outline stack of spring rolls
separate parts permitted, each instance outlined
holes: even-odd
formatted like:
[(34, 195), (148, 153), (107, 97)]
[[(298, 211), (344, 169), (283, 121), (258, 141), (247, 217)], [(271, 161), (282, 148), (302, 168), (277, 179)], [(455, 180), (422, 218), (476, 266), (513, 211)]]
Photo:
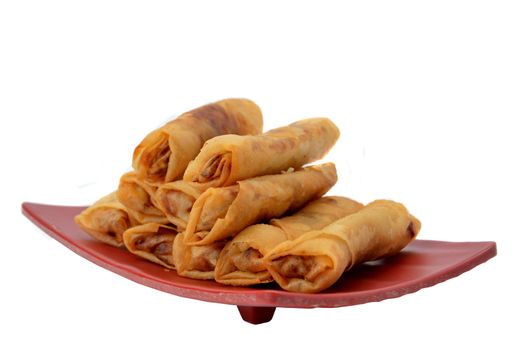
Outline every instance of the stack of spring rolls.
[(420, 229), (420, 223), (402, 204), (388, 200), (378, 200), (365, 205), (346, 197), (325, 195), (337, 181), (336, 166), (331, 163), (306, 166), (323, 158), (340, 137), (338, 127), (329, 118), (312, 118), (297, 121), (289, 125), (263, 132), (263, 120), (260, 108), (249, 99), (225, 99), (187, 112), (146, 135), (134, 151), (132, 161), (133, 171), (123, 174), (116, 191), (102, 198), (75, 217), (76, 223), (93, 238), (117, 247), (125, 247), (129, 252), (190, 278), (214, 280), (221, 284), (245, 286), (274, 282), (287, 291), (311, 293), (328, 289), (348, 270), (360, 263), (396, 254), (415, 238)]

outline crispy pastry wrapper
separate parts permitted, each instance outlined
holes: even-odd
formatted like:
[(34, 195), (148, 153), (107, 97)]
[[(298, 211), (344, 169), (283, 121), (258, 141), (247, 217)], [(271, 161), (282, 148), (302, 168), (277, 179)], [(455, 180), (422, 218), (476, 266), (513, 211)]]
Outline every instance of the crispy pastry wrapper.
[(331, 162), (317, 166), (306, 167), (298, 171), (288, 172), (277, 175), (268, 175), (240, 181), (236, 185), (219, 188), (209, 188), (196, 200), (190, 213), (187, 227), (184, 233), (184, 243), (191, 245), (205, 245), (234, 236), (246, 227), (256, 223), (278, 217), (298, 209), (312, 200), (323, 196), (335, 183), (337, 179), (336, 168)]
[(141, 180), (154, 185), (177, 180), (181, 178), (189, 162), (196, 157), (205, 141), (219, 135), (230, 134), (237, 134), (244, 135), (261, 133), (263, 122), (260, 108), (253, 102), (247, 99), (227, 99), (206, 105), (185, 113), (161, 127), (148, 134), (134, 150), (132, 165)]
[(155, 193), (154, 198), (157, 205), (164, 214), (169, 222), (176, 226), (179, 231), (184, 231), (187, 225), (189, 215), (193, 205), (197, 198), (203, 193), (206, 188), (202, 184), (180, 180), (168, 183), (167, 183), (160, 186)]
[(401, 250), (416, 237), (420, 229), (420, 222), (408, 212), (402, 204), (386, 200), (378, 200), (367, 205), (364, 209), (338, 220), (322, 229), (309, 232), (291, 241), (285, 241), (277, 246), (264, 256), (263, 262), (273, 277), (284, 290), (310, 293), (322, 291), (336, 282), (345, 271), (360, 263), (381, 258), (395, 254)]
[(341, 218), (356, 212), (363, 208), (362, 204), (348, 198), (335, 196), (326, 196), (311, 202), (293, 215), (271, 220), (269, 224), (258, 224), (247, 227), (228, 242), (220, 254), (215, 271), (215, 280), (219, 283), (242, 286), (269, 282), (274, 280), (263, 263), (263, 257), (275, 247), (282, 242), (293, 239), (309, 231), (320, 229)]
[(162, 211), (158, 207), (155, 200), (155, 192), (157, 188), (139, 179), (136, 172), (132, 171), (121, 176), (117, 192), (117, 198), (121, 204), (125, 206), (129, 214), (138, 222), (142, 224), (152, 222), (163, 224), (169, 223), (168, 219)]
[(271, 130), (263, 134), (250, 136), (228, 135), (219, 136), (206, 142), (196, 158), (188, 166), (182, 178), (186, 181), (205, 183), (210, 187), (217, 187), (233, 185), (237, 181), (268, 174), (275, 174), (290, 168), (297, 169), (306, 164), (322, 158), (336, 142), (339, 137), (339, 131), (335, 124), (328, 118), (312, 118), (298, 121), (287, 126)]
[(125, 231), (123, 235), (123, 241), (127, 250), (136, 255), (155, 263), (171, 269), (175, 269), (174, 263), (172, 257), (173, 242), (178, 232), (174, 227), (153, 222), (141, 225), (133, 227)]
[(124, 231), (134, 225), (138, 224), (128, 213), (126, 209), (117, 199), (115, 191), (100, 199), (92, 205), (81, 212), (79, 215), (75, 216), (74, 221), (80, 226), (82, 230), (89, 234), (96, 239), (113, 246), (119, 247), (123, 245), (122, 235)]
[(204, 246), (187, 246), (182, 241), (182, 235), (177, 231), (175, 227), (156, 223), (148, 223), (142, 225), (136, 226), (129, 229), (124, 232), (123, 237), (124, 244), (128, 251), (147, 260), (163, 266), (167, 268), (176, 270), (179, 275), (186, 277), (197, 279), (213, 279), (218, 256), (225, 243), (219, 242)]
[(185, 277), (207, 280), (214, 279), (214, 272), (218, 257), (225, 244), (225, 241), (220, 241), (205, 245), (199, 246), (189, 246), (183, 243), (183, 235), (179, 234), (175, 238), (173, 245), (173, 259), (178, 274)]

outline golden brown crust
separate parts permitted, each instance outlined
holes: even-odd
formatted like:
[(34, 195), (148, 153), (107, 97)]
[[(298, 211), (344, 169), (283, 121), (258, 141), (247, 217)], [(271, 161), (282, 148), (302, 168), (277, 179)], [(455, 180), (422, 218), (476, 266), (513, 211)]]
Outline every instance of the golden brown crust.
[(358, 212), (340, 219), (320, 230), (308, 232), (291, 241), (286, 241), (278, 245), (264, 257), (264, 262), (267, 268), (279, 285), (286, 290), (300, 292), (318, 292), (331, 286), (342, 275), (344, 271), (364, 261), (373, 260), (397, 253), (416, 237), (420, 229), (420, 222), (408, 212), (404, 205), (391, 201), (379, 200), (371, 203)]
[(173, 260), (178, 274), (185, 277), (208, 280), (214, 278), (214, 272), (218, 257), (225, 244), (224, 241), (215, 242), (207, 245), (199, 246), (189, 246), (183, 243), (182, 235), (178, 234), (173, 243)]
[(130, 215), (138, 222), (142, 224), (152, 222), (156, 222), (162, 224), (166, 224), (169, 222), (163, 212), (159, 209), (154, 196), (157, 187), (148, 184), (138, 179), (136, 172), (132, 171), (121, 176), (117, 192), (117, 198), (121, 204), (125, 207)]
[(148, 223), (138, 226), (136, 226), (125, 231), (123, 235), (123, 242), (128, 251), (147, 260), (171, 269), (175, 268), (172, 257), (173, 242), (178, 232), (173, 227), (156, 223)]
[(196, 199), (203, 193), (206, 188), (200, 184), (179, 180), (173, 182), (167, 183), (160, 186), (155, 193), (153, 197), (156, 204), (166, 217), (169, 222), (176, 226), (178, 231), (184, 231), (186, 227), (191, 209)]
[[(270, 175), (239, 181), (237, 185), (223, 188), (211, 188), (206, 191), (196, 200), (190, 214), (188, 223), (184, 236), (184, 243), (192, 245), (204, 245), (233, 236), (249, 225), (284, 215), (288, 211), (294, 211), (314, 199), (321, 197), (333, 186), (337, 179), (336, 170), (334, 164), (328, 163), (323, 165), (307, 167), (295, 172), (274, 175)], [(201, 222), (206, 219), (206, 223)]]
[(211, 187), (216, 187), (233, 185), (237, 181), (263, 175), (279, 173), (292, 167), (297, 169), (306, 164), (322, 158), (336, 142), (339, 136), (339, 129), (327, 118), (312, 118), (302, 120), (281, 128), (271, 130), (261, 135), (246, 136), (232, 135), (219, 136), (206, 142), (197, 156), (188, 166), (184, 174), (183, 180), (204, 183)]
[(258, 224), (247, 227), (232, 239), (225, 247), (220, 254), (215, 271), (215, 280), (221, 283), (232, 285), (250, 285), (269, 282), (273, 279), (263, 262), (263, 256), (279, 244), (287, 240), (293, 239), (311, 230), (320, 229), (341, 218), (363, 208), (362, 204), (347, 198), (334, 196), (327, 196), (313, 201), (297, 212), (292, 215), (277, 219), (272, 219), (269, 224)]
[(219, 135), (230, 134), (260, 134), (263, 125), (261, 111), (255, 103), (246, 99), (227, 99), (206, 105), (185, 113), (161, 127), (149, 133), (135, 149), (133, 156), (133, 166), (137, 173), (140, 180), (152, 185), (156, 185), (180, 179), (188, 164), (198, 153), (205, 141)]
[(135, 224), (138, 224), (129, 215), (126, 209), (117, 199), (115, 191), (103, 197), (89, 207), (84, 210), (78, 215), (74, 219), (81, 229), (96, 239), (108, 244), (118, 247), (123, 246), (122, 236), (123, 232)]

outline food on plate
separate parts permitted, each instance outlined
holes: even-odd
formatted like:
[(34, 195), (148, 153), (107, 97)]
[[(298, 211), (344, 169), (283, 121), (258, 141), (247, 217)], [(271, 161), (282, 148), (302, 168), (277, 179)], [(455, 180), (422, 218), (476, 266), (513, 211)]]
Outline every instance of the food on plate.
[(169, 221), (162, 211), (154, 204), (155, 200), (154, 194), (156, 189), (156, 187), (138, 179), (136, 172), (132, 171), (121, 176), (117, 192), (117, 198), (120, 203), (124, 205), (131, 216), (140, 223), (144, 223), (155, 222), (165, 224), (169, 222)]
[(172, 248), (174, 239), (177, 233), (174, 227), (153, 222), (133, 227), (125, 231), (122, 238), (127, 250), (134, 254), (150, 261), (171, 269), (175, 268), (172, 256)]
[(117, 200), (116, 193), (113, 192), (100, 199), (77, 215), (74, 219), (77, 224), (87, 233), (98, 240), (111, 245), (118, 247), (123, 245), (122, 236), (123, 232), (137, 223), (128, 213), (125, 207)]
[(372, 202), (361, 210), (336, 221), (321, 229), (306, 233), (293, 240), (283, 242), (270, 251), (264, 258), (264, 263), (273, 277), (284, 290), (310, 293), (322, 291), (336, 282), (345, 271), (360, 263), (385, 257), (397, 253), (415, 238), (421, 228), (419, 220), (412, 216), (402, 204), (387, 200), (378, 200)]
[(182, 235), (178, 232), (174, 226), (160, 224), (152, 222), (130, 228), (123, 233), (123, 241), (125, 246), (128, 251), (149, 261), (163, 266), (167, 268), (176, 270), (179, 275), (186, 277), (197, 279), (214, 279), (214, 270), (219, 253), (224, 246), (224, 242), (217, 242), (204, 246), (188, 246), (182, 243)]
[(187, 112), (148, 134), (134, 150), (132, 164), (134, 170), (121, 176), (117, 191), (102, 198), (75, 217), (75, 222), (85, 231), (98, 240), (117, 247), (125, 246), (129, 252), (169, 269), (181, 276), (204, 280), (214, 279), (219, 283), (236, 286), (246, 286), (276, 281), (284, 290), (307, 293), (320, 292), (332, 286), (345, 272), (358, 264), (398, 253), (418, 235), (421, 224), (402, 204), (388, 200), (378, 200), (365, 205), (341, 196), (324, 196), (338, 180), (334, 163), (305, 166), (324, 157), (341, 136), (338, 127), (328, 118), (306, 118), (261, 134), (263, 122), (260, 108), (251, 100), (231, 97)]
[(214, 272), (218, 257), (225, 244), (224, 240), (211, 243), (206, 245), (196, 246), (190, 246), (183, 243), (183, 234), (178, 234), (175, 238), (173, 246), (173, 260), (178, 274), (182, 276), (197, 279), (203, 279), (205, 280), (214, 279)]
[(159, 187), (154, 195), (155, 201), (168, 220), (180, 231), (184, 231), (187, 224), (189, 215), (193, 205), (197, 198), (203, 193), (206, 188), (202, 184), (180, 180), (164, 184)]
[(271, 130), (261, 135), (227, 135), (219, 136), (207, 141), (195, 159), (189, 163), (183, 177), (185, 181), (204, 183), (209, 187), (217, 187), (233, 185), (237, 181), (263, 175), (279, 173), (292, 167), (297, 169), (306, 164), (321, 159), (336, 142), (339, 136), (339, 131), (336, 125), (328, 118), (312, 118), (298, 121), (287, 126)]
[(191, 160), (195, 158), (205, 141), (219, 135), (228, 134), (237, 134), (244, 135), (261, 133), (263, 122), (260, 108), (253, 102), (247, 99), (232, 99), (223, 100), (203, 106), (183, 114), (159, 128), (149, 133), (135, 149), (133, 155), (133, 166), (137, 173), (139, 179), (149, 184), (158, 185), (162, 183), (174, 181), (180, 178)]
[(215, 271), (215, 280), (220, 283), (232, 285), (250, 285), (269, 282), (273, 280), (263, 263), (263, 257), (276, 246), (285, 241), (294, 239), (302, 234), (313, 230), (320, 229), (341, 218), (356, 212), (363, 208), (362, 204), (348, 198), (335, 196), (328, 196), (314, 200), (297, 212), (289, 216), (271, 220), (269, 224), (258, 224), (247, 227), (228, 242), (220, 254)]
[(336, 182), (337, 178), (336, 169), (333, 163), (328, 163), (320, 165), (307, 167), (300, 170), (274, 175), (269, 175), (243, 180), (232, 186), (207, 189), (195, 202), (190, 213), (187, 226), (184, 235), (184, 243), (191, 245), (206, 245), (233, 236), (249, 225), (284, 215), (288, 212), (296, 210), (310, 201), (324, 195)]

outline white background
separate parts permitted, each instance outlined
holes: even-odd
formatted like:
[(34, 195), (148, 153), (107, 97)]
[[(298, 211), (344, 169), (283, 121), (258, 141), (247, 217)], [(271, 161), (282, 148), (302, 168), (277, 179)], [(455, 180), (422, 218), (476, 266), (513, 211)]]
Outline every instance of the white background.
[[(93, 1), (84, 3), (68, 1), (2, 1), (0, 7), (1, 225), (2, 229), (0, 339), (1, 349), (43, 348), (71, 346), (82, 348), (173, 349), (189, 346), (243, 348), (329, 348), (333, 347), (431, 349), (493, 347), (524, 348), (523, 325), (525, 306), (524, 270), (526, 174), (524, 167), (526, 100), (526, 12), (520, 1), (453, 1), (285, 2), (174, 2)], [(130, 168), (132, 150), (147, 132), (187, 110), (225, 97), (249, 97), (263, 108), (266, 130), (307, 117), (328, 116), (339, 125), (342, 137), (326, 159), (337, 162), (339, 181), (331, 193), (349, 196), (364, 202), (381, 197), (402, 201), (424, 224), (419, 238), (455, 241), (497, 241), (498, 257), (452, 280), (403, 297), (370, 304), (334, 309), (278, 309), (271, 323), (255, 326), (242, 322), (234, 306), (208, 303), (173, 296), (136, 284), (86, 261), (45, 235), (19, 213), (22, 201), (62, 204), (87, 204), (115, 188), (119, 176)]]

